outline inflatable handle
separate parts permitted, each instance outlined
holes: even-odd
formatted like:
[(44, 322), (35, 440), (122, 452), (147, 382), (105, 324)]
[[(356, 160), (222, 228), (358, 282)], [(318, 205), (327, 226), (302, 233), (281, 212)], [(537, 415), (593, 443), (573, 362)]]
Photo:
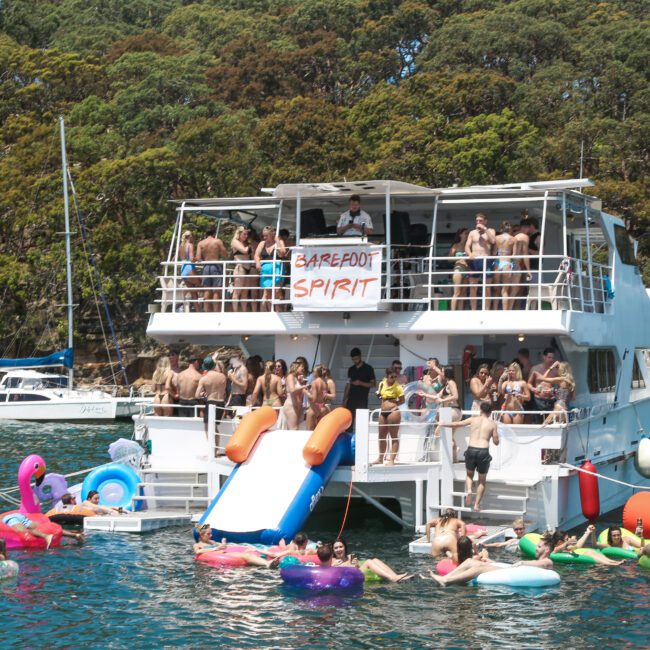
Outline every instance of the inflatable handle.
[(326, 415), (320, 420), (303, 449), (303, 457), (307, 463), (313, 466), (317, 466), (323, 463), (339, 435), (347, 430), (350, 426), (352, 422), (352, 415), (351, 411), (343, 407), (338, 407)]
[(232, 462), (241, 463), (247, 459), (260, 434), (266, 431), (276, 423), (277, 419), (277, 412), (270, 406), (265, 405), (260, 408), (245, 415), (228, 443), (225, 450), (227, 456)]

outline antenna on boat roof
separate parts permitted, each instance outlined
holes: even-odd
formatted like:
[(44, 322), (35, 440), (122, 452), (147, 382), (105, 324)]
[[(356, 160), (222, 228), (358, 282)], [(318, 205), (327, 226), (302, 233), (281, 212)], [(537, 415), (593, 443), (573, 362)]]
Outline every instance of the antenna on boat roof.
[(583, 178), (584, 156), (584, 138), (581, 139), (580, 160), (580, 165), (579, 178), (581, 179)]

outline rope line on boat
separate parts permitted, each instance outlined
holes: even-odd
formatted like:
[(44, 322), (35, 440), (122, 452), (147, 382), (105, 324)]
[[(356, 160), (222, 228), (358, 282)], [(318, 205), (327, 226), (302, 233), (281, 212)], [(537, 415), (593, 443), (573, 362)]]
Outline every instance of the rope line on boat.
[[(100, 465), (64, 475), (64, 478), (68, 478), (88, 473), (103, 465)], [(0, 492), (0, 497), (6, 497), (8, 494), (19, 491), (19, 486), (13, 486), (13, 487), (1, 489)]]
[(609, 481), (618, 484), (638, 490), (650, 491), (650, 486), (646, 486), (636, 485), (632, 484), (609, 477), (600, 474), (596, 472), (592, 472), (582, 468), (572, 465), (568, 463), (559, 463), (560, 466), (568, 468)]
[(341, 537), (343, 531), (346, 523), (350, 505), (351, 501), (352, 492), (353, 486), (353, 481), (354, 480), (350, 479), (349, 490), (345, 511), (341, 526), (338, 534), (337, 539)]

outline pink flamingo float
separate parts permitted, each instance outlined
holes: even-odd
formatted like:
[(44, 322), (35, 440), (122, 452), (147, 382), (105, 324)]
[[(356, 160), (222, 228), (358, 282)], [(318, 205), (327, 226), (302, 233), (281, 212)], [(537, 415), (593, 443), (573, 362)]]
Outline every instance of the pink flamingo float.
[(31, 485), (32, 478), (36, 479), (37, 484), (45, 477), (46, 465), (42, 457), (33, 454), (26, 457), (22, 462), (18, 471), (18, 484), (20, 492), (21, 504), (19, 509), (5, 512), (0, 514), (0, 537), (6, 541), (7, 548), (11, 549), (20, 548), (46, 548), (46, 541), (27, 532), (21, 533), (1, 521), (5, 516), (14, 513), (19, 513), (27, 517), (36, 524), (41, 532), (54, 535), (50, 547), (59, 546), (62, 535), (62, 527), (52, 522), (40, 512), (40, 507), (34, 495)]

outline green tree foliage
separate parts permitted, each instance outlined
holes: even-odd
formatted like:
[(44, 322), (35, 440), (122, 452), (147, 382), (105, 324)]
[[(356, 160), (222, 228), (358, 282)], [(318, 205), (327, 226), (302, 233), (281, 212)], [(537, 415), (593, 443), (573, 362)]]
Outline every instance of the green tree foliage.
[[(647, 2), (576, 0), (104, 0), (4, 0), (0, 5), (0, 278), (0, 341), (20, 340), (28, 347), (58, 338), (63, 318), (64, 266), (61, 178), (56, 117), (66, 115), (71, 169), (111, 307), (125, 330), (144, 335), (144, 305), (153, 298), (158, 269), (174, 227), (169, 201), (190, 196), (255, 194), (259, 187), (288, 182), (384, 177), (435, 185), (504, 182), (577, 176), (581, 164), (607, 209), (622, 216), (640, 243), (642, 261), (650, 257), (648, 181), (650, 26)], [(90, 328), (92, 286), (80, 258), (75, 262), (79, 328)], [(73, 250), (80, 257), (81, 242), (77, 233)]]

